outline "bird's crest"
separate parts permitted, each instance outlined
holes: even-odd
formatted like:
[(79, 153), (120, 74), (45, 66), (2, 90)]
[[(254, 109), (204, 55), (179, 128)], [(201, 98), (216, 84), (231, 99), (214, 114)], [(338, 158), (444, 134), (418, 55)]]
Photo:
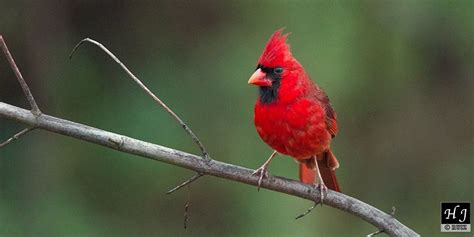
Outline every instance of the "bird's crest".
[(268, 42), (257, 64), (263, 65), (265, 67), (273, 68), (279, 66), (283, 66), (287, 61), (292, 59), (292, 56), (289, 45), (286, 42), (289, 33), (283, 35), (283, 29), (279, 29), (273, 33)]

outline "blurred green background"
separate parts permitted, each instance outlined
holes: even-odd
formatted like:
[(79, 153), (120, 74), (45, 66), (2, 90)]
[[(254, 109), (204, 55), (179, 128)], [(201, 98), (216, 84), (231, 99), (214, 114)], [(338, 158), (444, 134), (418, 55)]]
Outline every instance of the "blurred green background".
[[(128, 65), (137, 75), (188, 123), (206, 145), (214, 159), (256, 169), (272, 151), (258, 137), (252, 122), (256, 88), (246, 83), (266, 42), (274, 30), (284, 26), (291, 35), (289, 39), (294, 54), (317, 83), (327, 91), (338, 114), (340, 131), (332, 146), (341, 164), (338, 173), (343, 192), (389, 212), (393, 205), (397, 208), (396, 218), (424, 236), (455, 236), (440, 233), (440, 201), (473, 201), (474, 135), (474, 52), (473, 1), (165, 1), (79, 1), (75, 0), (15, 1), (1, 0), (0, 5), (0, 30), (43, 111), (52, 115), (170, 147), (198, 154), (198, 149), (176, 123), (134, 84), (104, 53), (89, 45), (80, 49), (71, 61), (67, 54), (80, 39), (90, 37), (103, 43)], [(204, 177), (190, 187), (191, 203), (188, 229), (183, 229), (183, 209), (189, 193), (185, 190), (165, 196), (167, 190), (192, 175), (191, 171), (122, 153), (59, 135), (38, 130), (0, 150), (0, 236), (363, 236), (377, 230), (358, 218), (327, 206), (315, 210), (311, 215), (295, 222), (294, 218), (313, 203), (290, 196), (211, 177)], [(3, 54), (0, 58), (0, 101), (27, 108), (27, 103)], [(270, 173), (297, 179), (297, 164), (287, 157), (280, 157), (271, 164)], [(0, 118), (0, 140), (6, 139), (24, 126)]]

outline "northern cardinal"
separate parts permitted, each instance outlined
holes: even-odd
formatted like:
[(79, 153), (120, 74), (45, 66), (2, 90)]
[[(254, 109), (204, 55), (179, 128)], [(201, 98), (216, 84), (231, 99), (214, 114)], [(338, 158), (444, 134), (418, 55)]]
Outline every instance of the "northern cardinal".
[(259, 95), (254, 108), (254, 124), (259, 135), (274, 151), (268, 159), (254, 174), (260, 175), (258, 186), (260, 187), (263, 178), (267, 176), (267, 167), (278, 152), (292, 157), (299, 162), (299, 177), (302, 182), (318, 185), (322, 199), (327, 188), (341, 192), (335, 174), (335, 169), (339, 167), (339, 163), (330, 148), (331, 141), (338, 131), (335, 112), (331, 105), (328, 97), (324, 91), (312, 81), (300, 63), (294, 58), (286, 41), (289, 34), (283, 34), (281, 29), (273, 33), (258, 61), (256, 70), (247, 83), (258, 86)]

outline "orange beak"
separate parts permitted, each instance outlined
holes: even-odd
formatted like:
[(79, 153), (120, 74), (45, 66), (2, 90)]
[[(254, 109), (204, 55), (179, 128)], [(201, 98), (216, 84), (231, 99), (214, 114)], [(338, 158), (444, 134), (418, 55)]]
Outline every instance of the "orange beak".
[(266, 73), (264, 73), (259, 67), (252, 75), (249, 80), (248, 83), (248, 84), (252, 84), (258, 86), (264, 86), (268, 87), (272, 86), (272, 82), (269, 78), (268, 80)]

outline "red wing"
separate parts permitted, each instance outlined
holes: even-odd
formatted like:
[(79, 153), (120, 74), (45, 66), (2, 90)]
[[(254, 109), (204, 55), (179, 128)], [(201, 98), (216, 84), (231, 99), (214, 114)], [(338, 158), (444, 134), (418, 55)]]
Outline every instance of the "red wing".
[(336, 113), (330, 104), (328, 104), (330, 103), (326, 104), (326, 123), (328, 131), (331, 135), (333, 137), (335, 137), (338, 131), (336, 116)]
[(309, 92), (311, 96), (312, 97), (321, 103), (325, 108), (326, 117), (325, 120), (328, 132), (330, 133), (333, 138), (335, 137), (338, 131), (336, 115), (336, 113), (332, 107), (330, 103), (329, 97), (327, 95), (323, 90), (319, 88), (316, 84), (312, 83), (310, 92)]

